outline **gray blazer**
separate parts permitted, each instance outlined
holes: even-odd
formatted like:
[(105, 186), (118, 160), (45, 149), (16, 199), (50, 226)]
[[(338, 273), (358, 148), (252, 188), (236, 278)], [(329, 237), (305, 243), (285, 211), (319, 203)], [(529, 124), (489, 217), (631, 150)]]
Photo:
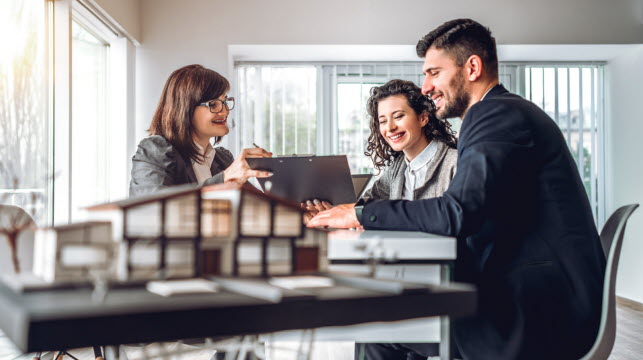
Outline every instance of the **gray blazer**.
[[(426, 199), (441, 196), (447, 189), (456, 172), (457, 158), (457, 150), (449, 147), (444, 142), (437, 142), (438, 147), (435, 156), (430, 160), (424, 185), (415, 189), (413, 199)], [(390, 166), (388, 166), (382, 175), (364, 195), (359, 199), (358, 204), (362, 204), (370, 199), (379, 200), (397, 200), (402, 198), (405, 180), (405, 171), (407, 166), (403, 155), (396, 157)]]
[[(133, 156), (129, 196), (136, 196), (155, 192), (165, 187), (198, 182), (191, 163), (190, 159), (183, 158), (165, 138), (159, 135), (154, 135), (144, 139), (139, 143), (137, 153)], [(234, 160), (233, 154), (225, 148), (219, 147), (214, 149), (216, 153), (211, 166), (212, 177), (206, 180), (204, 185), (224, 183), (223, 172)]]

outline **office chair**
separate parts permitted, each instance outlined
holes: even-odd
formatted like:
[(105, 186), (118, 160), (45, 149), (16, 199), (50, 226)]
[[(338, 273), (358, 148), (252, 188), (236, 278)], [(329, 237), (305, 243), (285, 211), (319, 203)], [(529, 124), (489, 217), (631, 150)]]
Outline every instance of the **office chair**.
[(608, 358), (613, 348), (616, 334), (616, 316), (615, 289), (616, 277), (625, 230), (627, 221), (630, 216), (639, 205), (637, 204), (632, 204), (621, 207), (614, 212), (607, 221), (600, 234), (601, 244), (607, 260), (604, 282), (601, 317), (600, 325), (598, 334), (594, 344), (590, 350), (581, 360), (604, 360)]

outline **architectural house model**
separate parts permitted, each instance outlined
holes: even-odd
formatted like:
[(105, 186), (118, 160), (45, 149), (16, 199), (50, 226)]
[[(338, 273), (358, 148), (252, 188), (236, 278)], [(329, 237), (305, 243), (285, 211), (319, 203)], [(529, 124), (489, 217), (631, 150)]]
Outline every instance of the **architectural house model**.
[(302, 222), (303, 212), (295, 203), (264, 193), (249, 185), (223, 184), (201, 187), (187, 185), (165, 189), (155, 194), (89, 207), (90, 218), (112, 222), (112, 241), (117, 249), (115, 278), (122, 280), (187, 277), (209, 275), (282, 275), (312, 271), (323, 271), (326, 267), (326, 232), (305, 228)]
[[(235, 275), (278, 275), (325, 270), (327, 266), (326, 255), (326, 232), (306, 228), (303, 224), (303, 213), (297, 204), (268, 193), (264, 193), (249, 185), (224, 184), (204, 187), (202, 195), (204, 209), (211, 207), (210, 202), (220, 207), (223, 201), (229, 201), (233, 209), (229, 219), (221, 217), (219, 207), (219, 214), (204, 214), (203, 225), (222, 229), (221, 223), (232, 224), (227, 234), (220, 232), (212, 236), (207, 228), (203, 228), (203, 254), (210, 253), (212, 258), (217, 258), (216, 252), (220, 251), (221, 266), (220, 273)], [(216, 273), (218, 269), (206, 265), (207, 273)]]

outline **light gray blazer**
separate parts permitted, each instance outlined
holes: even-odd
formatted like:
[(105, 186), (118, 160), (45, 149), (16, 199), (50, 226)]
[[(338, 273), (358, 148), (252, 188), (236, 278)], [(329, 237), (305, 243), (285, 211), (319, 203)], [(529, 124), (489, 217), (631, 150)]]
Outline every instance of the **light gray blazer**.
[[(159, 135), (154, 135), (144, 139), (139, 143), (137, 151), (132, 160), (131, 178), (129, 196), (136, 196), (155, 192), (165, 187), (198, 182), (190, 160), (183, 158), (173, 146), (163, 137)], [(205, 181), (205, 185), (224, 183), (223, 172), (234, 160), (233, 154), (225, 148), (218, 147), (214, 149), (216, 153), (210, 169), (213, 176)]]
[[(432, 198), (441, 196), (447, 189), (456, 172), (457, 158), (457, 149), (450, 148), (444, 142), (438, 142), (436, 154), (429, 162), (425, 181), (423, 185), (415, 189), (413, 198), (416, 200)], [(369, 200), (397, 200), (402, 198), (405, 180), (405, 171), (407, 166), (403, 155), (399, 155), (386, 169), (382, 175), (364, 195), (358, 200), (358, 205), (364, 203)]]

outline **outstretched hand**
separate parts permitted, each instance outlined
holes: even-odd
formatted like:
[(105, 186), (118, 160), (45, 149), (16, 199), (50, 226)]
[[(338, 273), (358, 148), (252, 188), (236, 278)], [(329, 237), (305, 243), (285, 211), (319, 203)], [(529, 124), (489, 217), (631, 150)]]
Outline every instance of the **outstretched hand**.
[(309, 221), (307, 225), (309, 227), (314, 227), (325, 226), (333, 228), (356, 228), (361, 226), (356, 216), (354, 203), (350, 204), (345, 204), (339, 205), (327, 210), (320, 212)]
[(242, 184), (246, 183), (250, 177), (264, 178), (272, 176), (272, 173), (266, 171), (254, 170), (250, 168), (245, 158), (259, 157), (268, 158), (272, 157), (272, 153), (257, 147), (255, 148), (251, 148), (243, 149), (239, 155), (229, 167), (223, 172), (224, 180), (225, 183), (232, 182)]
[(319, 212), (330, 209), (334, 206), (330, 203), (325, 201), (321, 201), (317, 199), (312, 200), (308, 200), (304, 203), (300, 203), (300, 207), (305, 210), (304, 215), (304, 224), (307, 224), (309, 220), (316, 216)]

